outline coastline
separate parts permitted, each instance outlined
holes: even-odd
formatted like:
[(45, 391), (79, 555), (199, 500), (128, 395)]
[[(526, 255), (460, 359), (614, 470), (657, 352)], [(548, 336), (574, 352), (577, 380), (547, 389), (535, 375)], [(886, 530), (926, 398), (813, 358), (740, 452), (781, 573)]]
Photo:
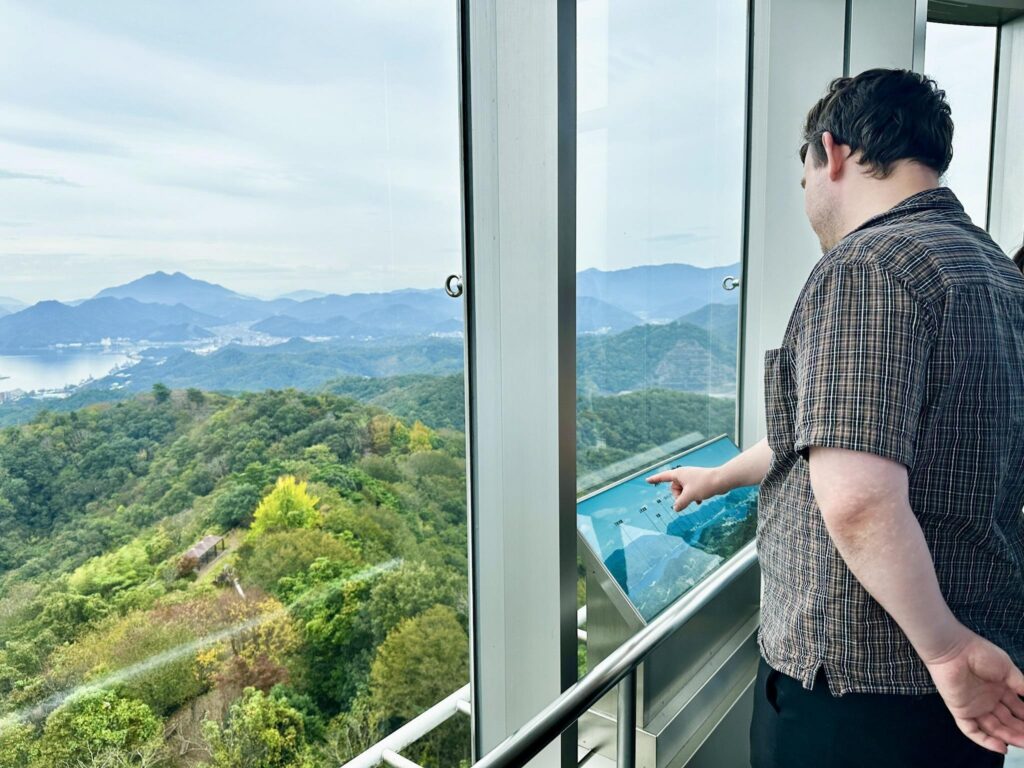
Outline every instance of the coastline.
[[(20, 358), (26, 370), (20, 371), (16, 365), (10, 373), (0, 374), (0, 382), (7, 382), (7, 387), (0, 383), (0, 403), (9, 403), (24, 399), (50, 400), (66, 398), (100, 380), (122, 373), (140, 362), (141, 358), (136, 350), (82, 349), (71, 349), (64, 348), (41, 350), (35, 352), (0, 356), (0, 360), (6, 359), (12, 363)], [(54, 365), (59, 360), (67, 360), (79, 356), (92, 358), (81, 368), (70, 367), (65, 370), (53, 370), (64, 366)], [(116, 356), (118, 360), (96, 364), (103, 356)]]

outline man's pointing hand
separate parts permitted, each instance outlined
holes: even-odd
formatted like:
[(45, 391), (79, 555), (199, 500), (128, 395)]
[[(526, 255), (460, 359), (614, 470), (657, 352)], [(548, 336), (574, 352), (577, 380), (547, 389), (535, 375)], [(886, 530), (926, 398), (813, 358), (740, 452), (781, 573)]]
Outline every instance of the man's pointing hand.
[(669, 483), (671, 492), (675, 500), (673, 509), (678, 512), (683, 510), (693, 502), (699, 503), (722, 492), (719, 488), (717, 467), (712, 469), (696, 467), (679, 467), (674, 469), (661, 472), (646, 478), (647, 482), (652, 484)]

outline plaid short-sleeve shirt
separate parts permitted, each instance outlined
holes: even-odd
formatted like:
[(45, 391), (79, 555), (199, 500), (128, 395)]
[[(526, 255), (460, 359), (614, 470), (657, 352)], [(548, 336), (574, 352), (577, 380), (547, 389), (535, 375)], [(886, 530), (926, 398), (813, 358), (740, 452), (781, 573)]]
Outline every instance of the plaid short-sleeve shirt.
[(808, 447), (837, 447), (876, 454), (908, 466), (910, 502), (930, 549), (943, 595), (960, 622), (1006, 650), (1020, 667), (1024, 663), (1024, 278), (986, 233), (972, 224), (951, 190), (938, 188), (914, 195), (850, 233), (816, 265), (798, 299), (780, 348), (767, 352), (765, 374), (768, 439), (774, 456), (759, 499), (758, 547), (763, 576), (761, 651), (770, 666), (811, 686), (818, 670), (824, 668), (832, 692), (922, 694), (935, 692), (928, 673), (901, 630), (848, 570), (827, 531), (809, 483)]

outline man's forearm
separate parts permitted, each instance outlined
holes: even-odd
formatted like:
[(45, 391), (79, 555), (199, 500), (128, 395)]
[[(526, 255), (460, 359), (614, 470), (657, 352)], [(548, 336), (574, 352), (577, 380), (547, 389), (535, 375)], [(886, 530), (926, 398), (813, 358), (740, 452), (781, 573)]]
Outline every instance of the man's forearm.
[(766, 438), (760, 441), (739, 455), (715, 470), (714, 483), (717, 493), (725, 493), (735, 488), (760, 484), (767, 473), (771, 463), (773, 453)]
[[(810, 470), (812, 487), (830, 535), (845, 563), (864, 588), (899, 625), (919, 655), (926, 661), (933, 661), (953, 650), (964, 629), (951, 612), (940, 591), (932, 559), (921, 528), (909, 504), (904, 469), (880, 466), (880, 458), (844, 451), (837, 455), (835, 449), (812, 448)], [(873, 465), (868, 473), (857, 471), (852, 461)], [(864, 488), (864, 476), (877, 477), (877, 484)]]

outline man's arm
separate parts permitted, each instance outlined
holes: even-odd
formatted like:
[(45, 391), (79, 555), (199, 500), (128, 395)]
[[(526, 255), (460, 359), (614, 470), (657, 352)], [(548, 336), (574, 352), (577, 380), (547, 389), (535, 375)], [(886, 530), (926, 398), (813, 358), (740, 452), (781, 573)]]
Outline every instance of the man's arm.
[(1004, 754), (1008, 743), (1024, 747), (1024, 703), (1017, 696), (1024, 696), (1024, 677), (1003, 651), (969, 630), (954, 617), (941, 593), (930, 551), (909, 502), (907, 469), (903, 464), (870, 453), (811, 446), (809, 460), (811, 487), (831, 538), (852, 573), (875, 600), (894, 618), (926, 665), (936, 685), (961, 730), (977, 744)]
[(680, 467), (647, 477), (647, 482), (654, 484), (665, 482), (671, 483), (671, 491), (675, 499), (674, 509), (679, 512), (694, 501), (699, 502), (739, 487), (760, 484), (769, 469), (773, 454), (765, 438), (725, 464), (714, 468)]

